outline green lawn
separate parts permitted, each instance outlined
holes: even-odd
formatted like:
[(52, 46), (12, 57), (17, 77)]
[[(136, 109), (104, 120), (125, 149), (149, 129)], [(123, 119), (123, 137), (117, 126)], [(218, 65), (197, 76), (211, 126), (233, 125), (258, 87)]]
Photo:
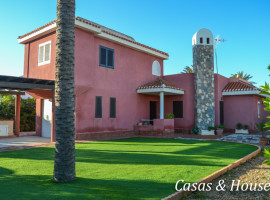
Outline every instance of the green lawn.
[(76, 144), (76, 164), (77, 180), (71, 183), (59, 184), (52, 182), (54, 151), (54, 147), (47, 147), (24, 150), (4, 152), (0, 153), (0, 200), (33, 199), (63, 199), (65, 200), (92, 199), (160, 199), (174, 192), (174, 187), (177, 180), (183, 179), (187, 182), (195, 182), (204, 177), (218, 170), (244, 156), (256, 150), (256, 147), (248, 145), (210, 141), (140, 138), (125, 139)]

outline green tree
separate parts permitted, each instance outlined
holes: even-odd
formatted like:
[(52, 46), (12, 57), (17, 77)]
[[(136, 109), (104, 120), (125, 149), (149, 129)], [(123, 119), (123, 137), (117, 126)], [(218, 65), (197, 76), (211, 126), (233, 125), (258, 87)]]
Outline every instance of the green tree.
[(253, 76), (249, 74), (245, 73), (243, 72), (245, 71), (240, 71), (234, 74), (231, 74), (231, 77), (229, 78), (240, 78), (245, 80), (251, 83), (251, 84), (255, 84), (255, 82), (249, 80), (253, 78)]
[[(266, 98), (263, 99), (263, 102), (266, 107), (265, 108), (266, 111), (270, 112), (270, 87), (268, 83), (264, 83), (266, 84), (263, 86), (261, 86), (262, 92), (260, 93), (266, 95)], [(264, 156), (268, 159), (265, 161), (270, 167), (270, 149), (265, 149), (264, 151), (265, 155)], [(269, 121), (265, 123), (265, 128), (270, 128), (270, 123)], [(270, 69), (270, 65), (266, 68), (268, 68), (269, 71)], [(269, 119), (270, 119), (270, 116), (266, 117)]]
[[(29, 98), (25, 99), (21, 99), (21, 107), (20, 126), (20, 130), (23, 131), (35, 131), (36, 108), (36, 102), (34, 98)], [(0, 120), (15, 120), (15, 96), (11, 95), (0, 95)]]
[(193, 67), (191, 64), (191, 67), (187, 66), (185, 67), (181, 73), (193, 73)]
[(75, 118), (74, 114), (75, 110), (74, 97), (74, 57), (75, 35), (75, 0), (57, 0), (57, 9), (56, 32), (56, 53), (55, 76), (55, 128), (56, 134), (55, 153), (54, 170), (53, 181), (58, 182), (69, 182), (76, 179), (75, 166)]

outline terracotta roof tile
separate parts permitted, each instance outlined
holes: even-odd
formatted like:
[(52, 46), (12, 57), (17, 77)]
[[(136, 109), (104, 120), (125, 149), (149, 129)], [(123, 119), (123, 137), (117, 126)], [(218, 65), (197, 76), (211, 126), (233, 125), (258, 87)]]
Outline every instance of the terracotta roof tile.
[[(149, 49), (167, 56), (169, 56), (168, 53), (166, 53), (162, 51), (158, 50), (143, 44), (137, 42), (131, 37), (122, 33), (116, 31), (100, 25), (85, 19), (80, 17), (76, 17), (76, 20), (80, 21), (89, 25), (93, 26), (97, 28), (101, 28), (104, 33), (114, 36), (114, 37), (122, 39), (130, 42), (145, 48)], [(36, 32), (53, 24), (56, 23), (56, 20), (54, 20), (49, 23), (43, 26), (28, 33), (18, 37), (18, 39), (21, 39)]]
[(258, 90), (260, 89), (256, 87), (250, 83), (244, 80), (240, 79), (234, 79), (233, 81), (228, 83), (223, 90), (223, 92), (227, 92), (242, 91), (247, 91)]
[(161, 78), (159, 78), (155, 80), (142, 85), (137, 88), (137, 90), (142, 89), (160, 88), (168, 88), (184, 91), (183, 89), (179, 87), (174, 84), (164, 80)]

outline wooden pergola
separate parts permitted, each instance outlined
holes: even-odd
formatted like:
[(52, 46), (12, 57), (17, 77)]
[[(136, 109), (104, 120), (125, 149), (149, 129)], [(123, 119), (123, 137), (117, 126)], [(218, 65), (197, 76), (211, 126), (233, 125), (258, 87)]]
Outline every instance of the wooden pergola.
[[(53, 101), (53, 105), (54, 103), (54, 93), (55, 81), (53, 80), (38, 79), (10, 76), (6, 76), (0, 75), (0, 94), (15, 95), (16, 95), (15, 104), (15, 135), (19, 137), (20, 131), (20, 111), (21, 99), (21, 95), (24, 95), (25, 93), (26, 92), (32, 95), (33, 97), (38, 98), (46, 98), (51, 97)], [(52, 123), (52, 132), (54, 132), (54, 118), (53, 116)], [(54, 140), (53, 136), (51, 139)]]

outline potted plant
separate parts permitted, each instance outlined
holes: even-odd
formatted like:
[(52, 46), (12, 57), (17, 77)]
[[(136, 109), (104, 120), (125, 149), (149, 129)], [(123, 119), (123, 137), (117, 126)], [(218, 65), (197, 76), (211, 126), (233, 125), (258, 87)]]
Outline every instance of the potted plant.
[(165, 114), (165, 119), (174, 119), (174, 114), (172, 113), (169, 113)]
[(192, 133), (194, 134), (198, 134), (199, 132), (199, 128), (196, 126), (195, 125), (192, 129)]
[(201, 131), (201, 135), (215, 135), (215, 132), (216, 128), (211, 126), (210, 127), (209, 125), (208, 130), (203, 130)]
[(222, 125), (217, 126), (216, 129), (216, 134), (218, 135), (222, 135), (224, 130), (225, 126), (221, 124)]
[(248, 125), (244, 125), (244, 127), (241, 123), (237, 123), (235, 131), (235, 133), (246, 134), (250, 133), (249, 132), (248, 129)]
[(266, 129), (265, 125), (266, 121), (264, 120), (263, 120), (259, 123), (255, 123), (255, 125), (257, 129), (262, 135), (262, 137), (260, 137), (260, 144), (264, 145), (268, 145), (267, 144), (269, 140), (270, 139), (266, 137), (265, 134), (267, 130)]

